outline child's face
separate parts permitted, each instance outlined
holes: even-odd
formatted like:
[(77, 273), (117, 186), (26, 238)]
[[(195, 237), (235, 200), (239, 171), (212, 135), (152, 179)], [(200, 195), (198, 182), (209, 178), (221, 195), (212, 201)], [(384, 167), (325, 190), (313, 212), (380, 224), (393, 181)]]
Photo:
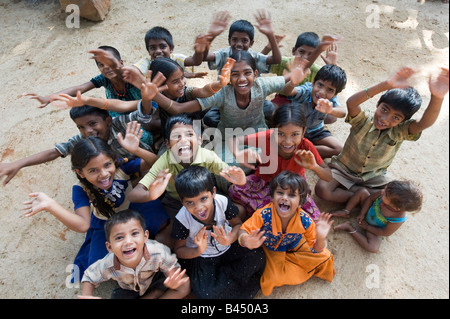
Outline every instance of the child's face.
[(204, 191), (194, 197), (190, 198), (183, 198), (182, 203), (189, 213), (199, 220), (205, 223), (211, 223), (214, 217), (214, 199), (216, 192), (215, 187), (213, 193), (209, 191)]
[(241, 62), (235, 63), (231, 72), (230, 81), (235, 91), (236, 95), (241, 95), (246, 96), (250, 94), (253, 83), (256, 80), (258, 73), (257, 69), (255, 72), (246, 62), (242, 61)]
[(382, 102), (378, 105), (374, 115), (374, 124), (375, 128), (379, 130), (383, 130), (391, 128), (396, 126), (402, 122), (405, 118), (402, 112), (397, 110), (393, 108), (387, 104)]
[(139, 221), (133, 218), (124, 223), (119, 223), (113, 226), (112, 225), (110, 237), (106, 243), (107, 250), (113, 253), (119, 260), (122, 265), (130, 268), (135, 269), (141, 260), (144, 254), (144, 246), (148, 239), (148, 231), (143, 229)]
[(107, 190), (112, 186), (113, 180), (116, 170), (114, 160), (101, 152), (98, 156), (91, 158), (87, 165), (80, 170), (78, 169), (75, 170), (78, 175), (82, 178), (84, 178), (95, 187), (105, 190)]
[(91, 136), (98, 137), (105, 141), (109, 140), (110, 131), (110, 127), (112, 123), (112, 118), (109, 116), (104, 120), (101, 116), (92, 114), (94, 115), (87, 115), (74, 119), (74, 121), (81, 134), (84, 138)]
[(300, 204), (301, 199), (298, 190), (293, 191), (289, 188), (285, 189), (279, 186), (274, 190), (273, 201), (274, 205), (276, 209), (278, 215), (282, 221), (289, 221), (296, 212)]
[(167, 84), (168, 88), (168, 89), (164, 91), (164, 93), (168, 98), (173, 99), (179, 98), (183, 96), (184, 95), (184, 91), (186, 84), (186, 80), (184, 76), (184, 72), (178, 68), (177, 69), (177, 70), (170, 75), (165, 84)]
[(315, 49), (314, 47), (309, 46), (305, 45), (301, 45), (301, 46), (296, 49), (297, 48), (293, 48), (292, 50), (292, 54), (295, 56), (299, 56), (304, 59), (307, 59), (307, 61)]
[(330, 100), (332, 98), (336, 96), (336, 88), (332, 83), (331, 81), (318, 80), (313, 83), (312, 94), (312, 99), (313, 105), (316, 105), (318, 100), (322, 98)]
[(244, 32), (233, 32), (233, 33), (229, 39), (229, 44), (231, 47), (233, 52), (239, 51), (241, 50), (248, 51), (252, 46), (254, 42), (250, 40), (250, 38), (248, 34)]
[[(121, 78), (117, 76), (117, 75), (110, 67), (103, 64), (99, 62), (97, 62), (97, 66), (102, 75), (106, 78), (110, 80), (114, 79), (121, 80), (122, 80)], [(120, 66), (124, 66), (122, 60), (120, 60)]]
[(170, 58), (170, 54), (171, 54), (173, 50), (164, 39), (150, 39), (148, 42), (148, 52), (152, 60), (156, 59), (160, 57), (165, 57)]
[(202, 142), (202, 137), (197, 135), (192, 125), (187, 125), (180, 123), (176, 123), (172, 128), (170, 135), (170, 140), (166, 142), (168, 147), (171, 151), (178, 163), (183, 164), (191, 164), (193, 161), (197, 152), (199, 146)]
[(291, 158), (294, 154), (298, 147), (302, 141), (304, 130), (302, 127), (290, 123), (278, 128), (277, 140), (278, 150), (278, 155), (284, 158)]

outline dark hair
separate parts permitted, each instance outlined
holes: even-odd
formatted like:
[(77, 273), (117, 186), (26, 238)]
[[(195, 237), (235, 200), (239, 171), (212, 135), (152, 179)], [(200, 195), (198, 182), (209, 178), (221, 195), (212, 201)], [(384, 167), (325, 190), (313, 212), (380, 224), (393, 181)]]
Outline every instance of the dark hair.
[(297, 105), (293, 104), (284, 104), (278, 108), (275, 112), (272, 118), (272, 128), (277, 128), (282, 127), (288, 124), (292, 124), (306, 129), (307, 125), (307, 121), (305, 115)]
[(169, 58), (163, 57), (161, 57), (153, 61), (150, 65), (149, 71), (150, 70), (152, 71), (152, 75), (151, 80), (155, 77), (158, 72), (161, 72), (167, 80), (175, 71), (180, 70), (184, 73), (184, 71), (182, 67), (175, 61)]
[(201, 137), (203, 133), (203, 126), (201, 120), (195, 120), (195, 123), (192, 115), (187, 113), (181, 113), (183, 114), (178, 114), (173, 116), (168, 119), (165, 125), (165, 129), (164, 131), (166, 140), (170, 140), (170, 136), (173, 126), (178, 123), (186, 125), (189, 125), (193, 127), (195, 133), (199, 137)]
[(145, 43), (147, 51), (149, 50), (149, 43), (148, 45), (149, 40), (161, 39), (165, 41), (169, 46), (171, 50), (174, 48), (173, 39), (171, 33), (166, 29), (162, 27), (158, 26), (156, 26), (147, 31), (145, 35)]
[(116, 213), (109, 218), (105, 223), (104, 228), (107, 242), (110, 242), (111, 230), (114, 225), (127, 223), (130, 220), (134, 219), (138, 221), (142, 227), (145, 232), (146, 228), (146, 223), (144, 217), (138, 212), (134, 210), (128, 209), (124, 210)]
[(111, 52), (114, 56), (120, 63), (121, 60), (121, 56), (119, 52), (116, 48), (109, 46), (101, 46), (97, 48), (100, 49)]
[(416, 211), (420, 209), (422, 204), (423, 195), (421, 191), (418, 186), (413, 183), (409, 181), (403, 181), (395, 180), (390, 182), (386, 185), (384, 189), (386, 197), (388, 197), (391, 203), (398, 209), (404, 211)]
[(304, 178), (300, 175), (289, 171), (283, 171), (277, 175), (270, 183), (270, 194), (273, 199), (275, 191), (279, 185), (282, 189), (290, 189), (293, 193), (297, 190), (300, 197), (300, 207), (305, 203), (307, 195), (309, 191), (309, 187), (307, 183)]
[(336, 89), (336, 95), (342, 91), (346, 87), (347, 79), (345, 71), (337, 65), (327, 64), (320, 68), (315, 77), (314, 82), (318, 80), (326, 81), (330, 81)]
[[(71, 152), (71, 161), (72, 169), (82, 170), (88, 163), (91, 159), (96, 157), (101, 154), (111, 158), (116, 166), (116, 167), (120, 165), (117, 155), (109, 146), (105, 141), (97, 137), (90, 136), (82, 139), (76, 143)], [(77, 174), (76, 175), (93, 204), (97, 209), (100, 214), (108, 218), (112, 216), (115, 213), (113, 204), (109, 202), (105, 196), (88, 181)]]
[(237, 62), (235, 63), (243, 62), (247, 63), (252, 69), (255, 72), (257, 69), (256, 62), (252, 55), (247, 51), (241, 50), (235, 52), (229, 57), (232, 58)]
[(396, 88), (389, 90), (382, 95), (378, 101), (377, 106), (383, 102), (396, 110), (400, 111), (405, 117), (404, 121), (410, 119), (420, 108), (422, 103), (422, 99), (419, 93), (414, 87), (403, 88), (405, 89)]
[(106, 120), (110, 115), (108, 111), (106, 110), (99, 109), (99, 108), (87, 105), (82, 105), (84, 106), (71, 108), (69, 112), (71, 119), (74, 120), (81, 117), (89, 115), (96, 115), (100, 117), (104, 120)]
[(295, 50), (299, 48), (300, 46), (304, 45), (309, 46), (315, 48), (319, 45), (320, 41), (319, 37), (316, 33), (312, 32), (305, 32), (300, 34), (297, 38), (294, 48)]
[(177, 175), (175, 179), (175, 186), (180, 199), (191, 198), (197, 196), (204, 191), (214, 192), (214, 179), (210, 171), (206, 168), (201, 166), (195, 165), (191, 165), (181, 171)]
[(246, 33), (249, 37), (252, 42), (254, 38), (254, 33), (255, 33), (253, 25), (248, 21), (246, 20), (238, 20), (234, 22), (230, 25), (229, 31), (228, 38), (229, 42), (234, 32), (241, 32)]

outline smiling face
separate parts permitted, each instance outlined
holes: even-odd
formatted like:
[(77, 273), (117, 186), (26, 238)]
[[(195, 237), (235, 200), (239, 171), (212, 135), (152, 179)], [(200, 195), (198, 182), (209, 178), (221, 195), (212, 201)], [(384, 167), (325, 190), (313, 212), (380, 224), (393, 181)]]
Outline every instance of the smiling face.
[(112, 123), (112, 118), (109, 116), (105, 119), (98, 115), (86, 115), (78, 118), (74, 119), (74, 121), (81, 134), (84, 138), (91, 136), (98, 137), (105, 141), (107, 141), (109, 137), (110, 131), (110, 127)]
[(302, 141), (304, 130), (302, 127), (290, 123), (278, 128), (277, 140), (278, 148), (278, 155), (283, 158), (291, 158), (294, 154), (298, 147)]
[(186, 80), (184, 76), (184, 72), (179, 68), (177, 68), (169, 77), (166, 81), (166, 83), (168, 87), (168, 89), (164, 91), (164, 95), (165, 95), (169, 98), (174, 100), (183, 96), (184, 95), (184, 91), (186, 84)]
[(215, 186), (212, 194), (210, 191), (204, 191), (194, 197), (190, 198), (184, 197), (182, 201), (183, 206), (187, 209), (189, 213), (199, 220), (206, 224), (213, 222), (214, 216), (214, 199), (216, 192)]
[(313, 83), (312, 94), (312, 99), (313, 105), (316, 105), (318, 100), (321, 98), (329, 100), (335, 96), (336, 96), (336, 88), (332, 83), (331, 81), (322, 80), (318, 80)]
[(229, 39), (229, 44), (231, 47), (233, 52), (239, 51), (242, 50), (247, 51), (250, 49), (254, 42), (250, 40), (250, 36), (247, 33), (243, 32), (233, 32), (233, 33)]
[(101, 153), (95, 157), (91, 158), (89, 162), (81, 170), (77, 169), (75, 171), (80, 177), (85, 179), (94, 186), (104, 190), (108, 190), (112, 185), (113, 179), (116, 171), (116, 167), (114, 162), (112, 158), (102, 153)]
[(290, 220), (294, 215), (300, 205), (301, 198), (299, 194), (298, 190), (293, 191), (289, 188), (285, 189), (278, 185), (273, 194), (273, 202), (276, 209), (277, 213), (281, 220), (283, 225), (286, 226)]
[(196, 134), (192, 125), (186, 125), (181, 123), (174, 124), (170, 133), (170, 140), (166, 142), (167, 147), (170, 149), (177, 162), (181, 164), (186, 166), (190, 165), (193, 161), (197, 152), (199, 146), (202, 142), (202, 137)]
[(234, 64), (231, 74), (230, 81), (232, 85), (237, 96), (246, 96), (250, 94), (253, 83), (257, 79), (258, 71), (253, 70), (250, 65), (243, 61)]
[(374, 124), (375, 128), (379, 130), (383, 130), (391, 128), (401, 123), (405, 118), (403, 113), (393, 108), (386, 103), (382, 102), (377, 107), (376, 111), (374, 115)]
[(165, 40), (161, 39), (150, 39), (148, 42), (148, 52), (152, 60), (156, 59), (160, 57), (165, 57), (170, 58), (170, 54), (171, 54), (173, 50)]
[(124, 223), (118, 223), (111, 227), (110, 237), (106, 243), (108, 251), (114, 253), (121, 263), (123, 265), (130, 268), (135, 269), (141, 260), (144, 254), (144, 246), (148, 239), (149, 234), (147, 230), (144, 231), (140, 223), (137, 219), (133, 218)]

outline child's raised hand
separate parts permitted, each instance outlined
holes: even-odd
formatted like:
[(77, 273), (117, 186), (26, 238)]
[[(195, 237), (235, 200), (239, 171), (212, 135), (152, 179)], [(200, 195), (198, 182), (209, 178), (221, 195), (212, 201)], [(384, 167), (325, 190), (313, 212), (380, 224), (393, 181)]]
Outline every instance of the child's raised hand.
[(314, 155), (311, 151), (307, 150), (297, 150), (296, 152), (295, 150), (294, 160), (297, 164), (305, 168), (305, 169), (309, 169), (312, 170), (317, 164)]
[(132, 66), (124, 66), (122, 69), (122, 77), (124, 81), (129, 83), (133, 85), (138, 88), (140, 88), (142, 84), (146, 82), (146, 80), (144, 76), (136, 67)]
[(328, 64), (337, 65), (338, 49), (338, 45), (334, 42), (327, 48), (326, 52), (326, 56), (321, 55), (321, 57), (326, 64)]
[(290, 71), (289, 79), (292, 84), (294, 86), (298, 84), (304, 80), (306, 76), (307, 76), (311, 73), (310, 68), (307, 68), (308, 60), (305, 59), (299, 56), (295, 56), (293, 61), (292, 60), (287, 63), (287, 67)]
[(150, 81), (152, 73), (149, 69), (147, 78), (147, 82), (143, 83), (141, 87), (141, 95), (143, 100), (152, 100), (158, 93), (167, 89), (168, 87), (166, 84), (162, 85), (164, 84), (166, 80), (165, 76), (160, 72), (159, 71), (150, 83)]
[(82, 106), (86, 104), (86, 100), (85, 99), (82, 95), (80, 91), (77, 91), (77, 93), (76, 97), (73, 97), (67, 94), (61, 94), (54, 96), (54, 101), (60, 101), (65, 102), (66, 106), (60, 105), (59, 104), (56, 106), (63, 107), (69, 107), (73, 108), (74, 107), (78, 107)]
[(441, 71), (437, 78), (433, 79), (432, 79), (430, 75), (429, 84), (430, 94), (438, 98), (442, 98), (443, 99), (448, 92), (449, 90), (449, 70), (450, 69), (441, 67)]
[(212, 237), (216, 239), (219, 244), (227, 246), (232, 244), (230, 234), (226, 232), (226, 230), (222, 227), (224, 226), (216, 227), (218, 226), (213, 226), (213, 232), (210, 233)]
[(327, 236), (329, 232), (334, 221), (334, 220), (329, 221), (332, 216), (331, 214), (327, 213), (322, 213), (319, 217), (317, 221), (315, 222), (316, 226), (316, 238), (318, 238), (325, 239)]
[(256, 14), (254, 15), (257, 22), (256, 25), (259, 31), (265, 35), (273, 34), (273, 30), (271, 16), (269, 12), (265, 9), (258, 9)]
[(208, 226), (204, 226), (197, 234), (194, 238), (194, 244), (197, 246), (201, 256), (206, 250), (207, 246), (207, 232), (206, 227)]
[(317, 104), (315, 108), (318, 111), (322, 113), (327, 114), (331, 113), (333, 109), (333, 102), (327, 99), (320, 98), (317, 102)]
[(23, 203), (22, 212), (25, 217), (30, 217), (41, 211), (46, 210), (48, 210), (54, 201), (54, 200), (44, 193), (40, 192), (35, 192), (37, 193), (30, 193), (28, 196), (32, 199)]
[(180, 267), (176, 268), (172, 266), (169, 270), (169, 273), (164, 282), (164, 285), (169, 289), (170, 289), (174, 290), (178, 288), (189, 280), (189, 277), (185, 276), (186, 270), (185, 268), (182, 272)]
[(262, 163), (261, 157), (259, 153), (255, 150), (250, 148), (248, 148), (241, 151), (238, 151), (235, 155), (237, 162), (244, 166), (253, 170), (257, 169), (256, 168), (256, 164), (261, 163)]
[(408, 84), (408, 79), (417, 72), (413, 69), (409, 67), (402, 67), (401, 69), (395, 72), (392, 76), (388, 78), (387, 83), (391, 88), (405, 88), (410, 86), (409, 82)]
[(231, 16), (228, 11), (221, 11), (216, 13), (209, 29), (208, 34), (212, 36), (212, 37), (216, 37), (226, 30), (229, 21), (231, 17)]
[(264, 236), (265, 231), (258, 229), (257, 229), (255, 230), (250, 231), (250, 233), (245, 236), (245, 246), (249, 249), (255, 249), (260, 247), (268, 237)]
[(127, 123), (127, 125), (125, 135), (125, 139), (120, 132), (117, 135), (117, 139), (120, 145), (130, 152), (134, 154), (139, 148), (139, 143), (141, 136), (142, 138), (143, 130), (141, 130), (141, 124), (136, 121), (132, 121)]
[(150, 200), (155, 200), (161, 196), (164, 192), (173, 174), (169, 173), (169, 169), (165, 169), (165, 170), (160, 171), (157, 176), (153, 182), (149, 187), (149, 195)]
[(221, 75), (219, 75), (219, 81), (222, 87), (224, 87), (230, 82), (231, 72), (232, 69), (236, 61), (235, 60), (231, 58), (227, 58), (227, 60), (224, 66), (221, 71)]
[(105, 50), (99, 49), (96, 49), (88, 51), (88, 52), (94, 55), (91, 58), (96, 60), (98, 62), (109, 67), (113, 70), (120, 69), (121, 67), (120, 60), (119, 62), (115, 56), (114, 56), (112, 52)]
[(208, 46), (210, 41), (211, 35), (207, 34), (203, 35), (198, 35), (196, 38), (194, 45), (194, 51), (198, 53), (204, 53)]
[(230, 166), (220, 171), (220, 176), (221, 176), (231, 183), (236, 185), (240, 185), (241, 186), (246, 184), (246, 180), (247, 180), (246, 176), (244, 172), (240, 167), (234, 166)]

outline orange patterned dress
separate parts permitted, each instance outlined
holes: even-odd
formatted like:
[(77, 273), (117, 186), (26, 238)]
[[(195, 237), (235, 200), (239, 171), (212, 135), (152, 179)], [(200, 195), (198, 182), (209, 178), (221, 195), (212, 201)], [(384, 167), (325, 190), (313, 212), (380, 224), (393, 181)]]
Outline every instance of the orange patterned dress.
[(316, 234), (314, 222), (308, 214), (300, 208), (290, 221), (285, 231), (283, 231), (281, 221), (272, 202), (257, 211), (240, 227), (248, 233), (253, 230), (259, 229), (264, 230), (267, 238), (263, 244), (263, 248), (266, 255), (266, 263), (264, 271), (260, 281), (262, 293), (267, 296), (271, 294), (274, 287), (286, 285), (297, 285), (304, 282), (314, 275), (331, 282), (335, 274), (334, 263), (334, 258), (330, 251), (325, 248), (320, 252), (315, 252), (313, 248), (315, 241)]

